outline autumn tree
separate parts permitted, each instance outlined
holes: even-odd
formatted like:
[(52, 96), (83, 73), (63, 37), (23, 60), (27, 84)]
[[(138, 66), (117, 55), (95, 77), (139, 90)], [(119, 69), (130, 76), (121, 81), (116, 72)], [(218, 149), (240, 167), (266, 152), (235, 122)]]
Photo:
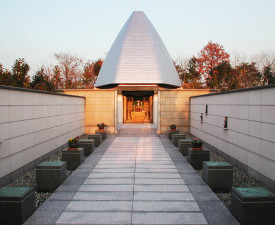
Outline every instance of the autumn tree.
[(24, 58), (19, 58), (18, 60), (17, 58), (12, 68), (12, 72), (13, 86), (25, 88), (29, 86), (30, 79), (28, 75), (28, 73), (30, 69), (29, 65), (25, 62)]
[(182, 61), (178, 62), (180, 61), (173, 61), (175, 67), (180, 79), (183, 84), (185, 81), (183, 74), (184, 70), (183, 62)]
[(87, 62), (84, 67), (83, 77), (83, 81), (82, 82), (83, 88), (93, 88), (96, 81), (101, 68), (103, 63), (103, 61), (102, 59), (98, 59), (98, 60), (90, 62), (90, 61)]
[(238, 80), (239, 88), (247, 88), (261, 85), (262, 74), (260, 72), (256, 67), (256, 63), (254, 62), (250, 63), (243, 63), (239, 66), (236, 67), (236, 68), (238, 75)]
[(256, 63), (256, 66), (263, 74), (266, 67), (267, 68), (269, 67), (274, 74), (275, 72), (275, 53), (273, 52), (274, 53), (268, 52), (264, 52), (264, 51), (260, 53), (253, 56), (252, 57), (252, 61)]
[(184, 88), (194, 88), (192, 89), (202, 88), (202, 84), (200, 81), (200, 75), (197, 68), (198, 67), (197, 62), (195, 57), (193, 56), (192, 58), (188, 60), (187, 64), (184, 68), (182, 61), (180, 64), (176, 63), (175, 64), (176, 68), (180, 78), (183, 83), (184, 84), (182, 84)]
[(31, 84), (30, 82), (30, 87), (36, 90), (47, 91), (55, 91), (55, 87), (52, 81), (49, 76), (45, 73), (45, 70), (42, 66), (39, 71), (37, 71), (35, 75), (34, 74)]
[(199, 73), (206, 81), (207, 86), (209, 86), (209, 82), (212, 82), (212, 79), (214, 79), (213, 74), (211, 76), (211, 71), (214, 72), (213, 69), (219, 65), (224, 62), (229, 62), (229, 57), (231, 56), (227, 53), (226, 53), (222, 45), (217, 44), (219, 43), (214, 43), (210, 40), (207, 45), (201, 50), (196, 60), (198, 64), (198, 71)]
[(13, 80), (11, 72), (3, 68), (3, 66), (0, 62), (0, 85), (13, 86)]
[(65, 85), (62, 78), (61, 70), (60, 70), (58, 65), (54, 65), (56, 66), (42, 66), (43, 69), (44, 67), (45, 72), (48, 76), (53, 84), (55, 90), (63, 89), (65, 86)]
[(273, 72), (272, 71), (271, 66), (266, 66), (265, 68), (264, 66), (263, 79), (264, 84), (268, 85), (273, 84), (275, 84), (275, 73)]
[(68, 89), (69, 88), (78, 88), (81, 81), (81, 76), (82, 72), (80, 67), (82, 66), (83, 60), (79, 57), (70, 53), (55, 53), (54, 56), (55, 58), (58, 62), (58, 68), (60, 71), (60, 75), (62, 76), (57, 79), (62, 79), (64, 82), (64, 87)]
[(238, 73), (236, 69), (232, 67), (230, 63), (229, 62), (225, 62), (215, 67), (210, 73), (212, 79), (208, 81), (209, 83), (209, 87), (217, 89), (226, 90), (230, 90), (235, 89), (239, 87), (238, 78)]

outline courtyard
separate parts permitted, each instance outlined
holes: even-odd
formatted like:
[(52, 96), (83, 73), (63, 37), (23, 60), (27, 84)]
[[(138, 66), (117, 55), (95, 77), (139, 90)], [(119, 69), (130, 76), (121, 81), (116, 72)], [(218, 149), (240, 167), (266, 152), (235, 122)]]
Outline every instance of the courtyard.
[(47, 200), (24, 224), (125, 224), (239, 224), (229, 211), (199, 176), (165, 135), (156, 136), (156, 131), (152, 125), (127, 124), (120, 127), (119, 135), (110, 135), (85, 161)]

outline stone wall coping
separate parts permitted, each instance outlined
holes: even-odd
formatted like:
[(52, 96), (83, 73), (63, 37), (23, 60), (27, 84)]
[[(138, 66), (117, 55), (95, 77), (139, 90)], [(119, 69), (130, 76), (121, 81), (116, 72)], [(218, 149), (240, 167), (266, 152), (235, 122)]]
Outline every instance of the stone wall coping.
[[(14, 90), (19, 91), (31, 92), (36, 93), (48, 94), (53, 95), (54, 95), (69, 97), (85, 98), (84, 99), (86, 98), (82, 96), (73, 95), (70, 95), (62, 93), (52, 92), (37, 90), (30, 89), (24, 88), (15, 87), (0, 85), (0, 89)], [(82, 89), (78, 89), (76, 90), (80, 90)]]
[[(238, 89), (227, 91), (220, 92), (216, 93), (212, 93), (204, 95), (192, 96), (190, 98), (204, 97), (208, 96), (217, 95), (226, 94), (240, 92), (252, 91), (257, 90), (272, 88), (275, 88), (275, 84), (271, 84), (271, 85), (258, 86), (254, 87), (239, 89)], [(189, 90), (193, 90), (195, 89), (191, 89)]]

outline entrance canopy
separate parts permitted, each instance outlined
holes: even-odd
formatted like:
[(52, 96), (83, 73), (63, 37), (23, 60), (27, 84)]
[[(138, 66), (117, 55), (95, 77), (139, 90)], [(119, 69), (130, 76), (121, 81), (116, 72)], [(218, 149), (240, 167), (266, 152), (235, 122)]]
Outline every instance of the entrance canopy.
[(102, 87), (110, 85), (127, 84), (154, 84), (169, 85), (180, 88), (181, 84), (179, 77), (172, 60), (159, 35), (145, 14), (141, 11), (137, 11), (132, 13), (132, 14), (118, 35), (109, 52), (104, 62), (95, 85), (97, 87)]

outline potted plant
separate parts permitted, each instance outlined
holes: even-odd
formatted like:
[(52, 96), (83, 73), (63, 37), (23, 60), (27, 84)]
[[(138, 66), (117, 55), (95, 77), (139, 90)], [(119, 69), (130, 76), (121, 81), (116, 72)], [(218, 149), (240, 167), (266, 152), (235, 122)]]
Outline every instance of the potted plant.
[(68, 139), (69, 150), (70, 149), (74, 149), (78, 147), (78, 143), (79, 137), (77, 136), (78, 137)]
[(97, 125), (99, 129), (99, 130), (103, 130), (106, 125), (102, 122), (100, 123), (97, 124)]
[(193, 149), (201, 150), (202, 148), (202, 141), (199, 139), (197, 138), (193, 141), (192, 142)]
[(171, 130), (176, 130), (176, 124), (170, 124), (169, 126)]

